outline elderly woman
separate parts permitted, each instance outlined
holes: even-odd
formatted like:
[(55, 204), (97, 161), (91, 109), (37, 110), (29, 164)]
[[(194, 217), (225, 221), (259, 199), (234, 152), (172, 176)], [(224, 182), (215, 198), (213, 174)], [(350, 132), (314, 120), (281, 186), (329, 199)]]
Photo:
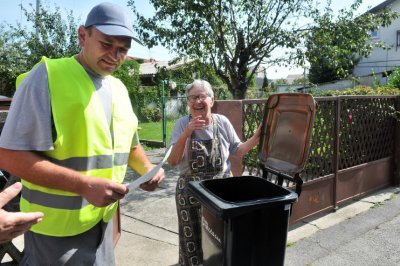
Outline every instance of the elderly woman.
[(190, 114), (177, 120), (170, 142), (173, 147), (170, 155), (168, 159), (168, 163), (173, 166), (177, 166), (180, 173), (176, 189), (176, 202), (179, 226), (179, 265), (198, 265), (202, 263), (200, 203), (192, 196), (188, 193), (186, 188), (189, 181), (196, 181), (208, 179), (223, 178), (231, 176), (230, 163), (228, 159), (230, 155), (241, 157), (258, 144), (261, 127), (260, 125), (254, 135), (244, 143), (241, 142), (229, 120), (225, 116), (218, 114), (212, 114), (211, 109), (214, 103), (214, 94), (211, 86), (207, 81), (201, 80), (197, 80), (186, 86), (186, 93)]

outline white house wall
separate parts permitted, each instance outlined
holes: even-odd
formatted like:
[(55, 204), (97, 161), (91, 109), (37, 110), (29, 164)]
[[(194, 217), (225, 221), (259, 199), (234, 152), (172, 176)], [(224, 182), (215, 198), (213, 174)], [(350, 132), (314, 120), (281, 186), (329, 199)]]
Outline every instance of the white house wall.
[[(357, 77), (370, 75), (374, 73), (380, 73), (391, 70), (396, 66), (400, 66), (400, 47), (396, 47), (397, 30), (400, 30), (400, 19), (396, 19), (389, 27), (383, 28), (378, 29), (378, 38), (374, 40), (379, 40), (383, 42), (387, 46), (393, 47), (389, 50), (385, 50), (381, 48), (375, 48), (369, 57), (362, 59), (354, 70), (353, 74)], [(389, 7), (394, 11), (400, 12), (400, 1), (394, 1)], [(381, 82), (385, 82), (385, 80), (381, 80)]]

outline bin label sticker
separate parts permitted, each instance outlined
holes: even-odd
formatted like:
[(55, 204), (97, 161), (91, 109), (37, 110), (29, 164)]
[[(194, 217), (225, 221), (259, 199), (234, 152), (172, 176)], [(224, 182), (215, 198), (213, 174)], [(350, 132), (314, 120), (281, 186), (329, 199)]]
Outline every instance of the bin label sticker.
[(206, 208), (202, 207), (201, 228), (202, 226), (202, 240), (209, 242), (211, 244), (212, 242), (213, 249), (217, 249), (218, 250), (222, 248), (224, 244), (224, 220), (220, 219), (214, 215), (212, 211), (211, 211)]
[(221, 239), (213, 230), (209, 225), (207, 221), (203, 216), (202, 219), (202, 226), (208, 233), (210, 235), (218, 242), (222, 245)]

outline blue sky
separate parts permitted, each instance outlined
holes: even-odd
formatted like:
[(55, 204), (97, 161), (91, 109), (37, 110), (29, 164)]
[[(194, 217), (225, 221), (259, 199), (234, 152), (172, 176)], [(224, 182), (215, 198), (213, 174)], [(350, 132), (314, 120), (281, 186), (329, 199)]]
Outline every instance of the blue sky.
[[(88, 14), (92, 7), (104, 1), (84, 0), (40, 0), (41, 6), (48, 6), (51, 8), (58, 6), (62, 10), (72, 11), (75, 16), (80, 19), (78, 22), (83, 24), (86, 18), (87, 12)], [(20, 4), (21, 4), (28, 9), (30, 3), (36, 8), (36, 0), (0, 0), (0, 22), (15, 23), (17, 22), (24, 23), (25, 16), (21, 13)], [(149, 50), (149, 49), (133, 42), (129, 55), (145, 58), (151, 57), (160, 60), (169, 60), (173, 58), (173, 55), (168, 52), (169, 51), (162, 47), (155, 47)], [(154, 12), (154, 8), (149, 4), (147, 0), (136, 0), (138, 9), (144, 14), (148, 14), (149, 16)], [(122, 6), (127, 6), (128, 0), (107, 0), (107, 2), (113, 2), (121, 5)]]
[[(61, 8), (61, 10), (72, 10), (74, 15), (79, 18), (78, 22), (83, 24), (87, 14), (93, 6), (104, 1), (86, 0), (40, 0), (41, 4), (53, 8), (55, 5)], [(24, 7), (28, 7), (31, 2), (35, 8), (36, 4), (36, 0), (0, 0), (0, 22), (14, 23), (19, 22), (24, 23), (24, 17), (19, 6), (21, 3)], [(173, 54), (169, 53), (166, 49), (160, 46), (149, 49), (133, 42), (129, 55), (145, 58), (154, 58), (158, 60), (169, 60), (173, 58)], [(272, 67), (267, 70), (268, 77), (273, 79), (278, 78), (286, 78), (287, 74), (299, 74), (303, 73), (303, 70), (299, 68), (272, 68)], [(154, 12), (154, 8), (149, 4), (148, 0), (136, 0), (137, 8), (145, 15), (150, 15)], [(342, 8), (348, 8), (353, 2), (353, 0), (332, 0), (332, 6), (334, 10), (338, 10)], [(383, 2), (383, 0), (364, 0), (362, 5), (359, 10), (360, 13), (367, 11), (369, 7), (373, 7)], [(109, 2), (113, 2), (126, 7), (128, 0), (106, 0)], [(325, 3), (325, 0), (318, 0), (322, 3)]]

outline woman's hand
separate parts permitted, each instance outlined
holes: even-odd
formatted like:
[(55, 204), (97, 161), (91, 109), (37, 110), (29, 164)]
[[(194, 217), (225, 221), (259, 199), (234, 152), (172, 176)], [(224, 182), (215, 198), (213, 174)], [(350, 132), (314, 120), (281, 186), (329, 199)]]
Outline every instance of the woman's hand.
[(196, 130), (202, 130), (205, 128), (206, 124), (206, 120), (200, 115), (192, 118), (184, 132), (186, 135), (186, 137), (189, 137), (195, 129)]

